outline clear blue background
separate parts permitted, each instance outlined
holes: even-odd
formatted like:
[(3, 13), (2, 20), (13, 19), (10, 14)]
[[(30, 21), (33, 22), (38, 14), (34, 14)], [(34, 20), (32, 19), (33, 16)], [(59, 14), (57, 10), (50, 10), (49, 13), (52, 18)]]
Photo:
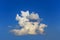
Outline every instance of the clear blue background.
[[(0, 40), (60, 40), (60, 0), (0, 0)], [(48, 25), (48, 27), (46, 29), (46, 35), (38, 35), (40, 34), (36, 35), (28, 35), (20, 36), (16, 36), (10, 33), (9, 31), (15, 27), (15, 25), (18, 25), (17, 21), (15, 19), (17, 12), (19, 15), (21, 10), (25, 11), (28, 10), (31, 12), (35, 12), (39, 14), (42, 19), (43, 17), (42, 23), (44, 23)], [(13, 26), (13, 28), (11, 27), (7, 27), (9, 26)]]

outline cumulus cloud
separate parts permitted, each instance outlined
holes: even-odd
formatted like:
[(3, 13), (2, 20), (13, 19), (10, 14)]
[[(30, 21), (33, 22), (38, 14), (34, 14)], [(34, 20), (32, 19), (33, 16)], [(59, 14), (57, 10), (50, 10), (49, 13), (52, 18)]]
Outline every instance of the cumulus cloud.
[[(32, 35), (39, 34), (43, 34), (45, 30), (43, 29), (48, 26), (45, 24), (40, 23), (40, 20), (42, 19), (40, 19), (38, 14), (33, 12), (31, 13), (28, 12), (30, 11), (21, 11), (21, 15), (17, 14), (16, 17), (16, 21), (17, 19), (19, 26), (20, 24), (21, 29), (14, 29), (10, 31), (17, 35), (24, 35), (28, 34)], [(34, 22), (33, 23), (33, 21), (34, 21)]]
[(36, 13), (32, 13), (29, 15), (29, 19), (35, 20), (39, 19), (39, 15), (37, 13), (35, 14)]

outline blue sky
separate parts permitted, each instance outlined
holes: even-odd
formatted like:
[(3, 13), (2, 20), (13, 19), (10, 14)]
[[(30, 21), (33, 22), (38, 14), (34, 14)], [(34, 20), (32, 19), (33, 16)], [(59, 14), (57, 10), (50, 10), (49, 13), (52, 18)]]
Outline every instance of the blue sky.
[[(58, 0), (0, 0), (0, 40), (60, 40), (60, 24), (59, 26), (60, 22), (60, 1)], [(19, 15), (21, 10), (25, 11), (28, 10), (31, 12), (35, 12), (39, 14), (41, 18), (43, 18), (42, 22), (48, 25), (48, 27), (46, 29), (46, 35), (38, 35), (40, 34), (37, 35), (33, 35), (35, 36), (31, 35), (20, 36), (16, 36), (10, 33), (9, 31), (15, 27), (15, 25), (18, 25), (17, 21), (15, 19), (17, 12)], [(13, 26), (13, 28), (7, 27), (9, 26)]]

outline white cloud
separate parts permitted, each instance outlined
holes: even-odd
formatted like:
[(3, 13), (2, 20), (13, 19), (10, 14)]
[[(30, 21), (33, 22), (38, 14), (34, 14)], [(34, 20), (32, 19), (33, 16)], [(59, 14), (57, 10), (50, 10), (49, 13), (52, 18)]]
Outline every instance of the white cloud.
[(39, 15), (34, 13), (32, 13), (29, 15), (29, 19), (35, 20), (39, 19)]
[(21, 11), (22, 14), (21, 15), (22, 17), (26, 17), (29, 16), (29, 11), (23, 12), (25, 11)]
[[(18, 23), (20, 25), (20, 27), (23, 27), (21, 29), (14, 29), (10, 31), (13, 32), (14, 34), (16, 34), (16, 35), (26, 35), (26, 34), (31, 34), (31, 35), (40, 34), (44, 33), (45, 30), (43, 29), (48, 26), (47, 25), (39, 23), (40, 21), (39, 15), (37, 13), (36, 14), (34, 13), (29, 14), (29, 11), (24, 12), (24, 11), (21, 11), (22, 14), (21, 15), (20, 17), (19, 14), (17, 14), (16, 19), (18, 21)], [(34, 21), (34, 20), (39, 20), (39, 22), (38, 21)], [(30, 21), (30, 20), (33, 20), (33, 21)], [(34, 22), (33, 21), (34, 21)]]

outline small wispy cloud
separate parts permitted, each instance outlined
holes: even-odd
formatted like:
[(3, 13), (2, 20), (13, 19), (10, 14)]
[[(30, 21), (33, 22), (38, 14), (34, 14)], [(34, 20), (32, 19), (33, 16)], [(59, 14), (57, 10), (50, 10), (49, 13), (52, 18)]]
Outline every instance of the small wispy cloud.
[(20, 17), (18, 13), (16, 16), (16, 21), (17, 19), (19, 26), (20, 24), (21, 29), (13, 29), (10, 31), (17, 35), (24, 35), (28, 34), (32, 35), (39, 34), (43, 34), (45, 30), (43, 29), (48, 26), (45, 24), (40, 23), (41, 17), (40, 19), (38, 14), (33, 12), (31, 13), (28, 12), (30, 11), (21, 11), (21, 13)]

